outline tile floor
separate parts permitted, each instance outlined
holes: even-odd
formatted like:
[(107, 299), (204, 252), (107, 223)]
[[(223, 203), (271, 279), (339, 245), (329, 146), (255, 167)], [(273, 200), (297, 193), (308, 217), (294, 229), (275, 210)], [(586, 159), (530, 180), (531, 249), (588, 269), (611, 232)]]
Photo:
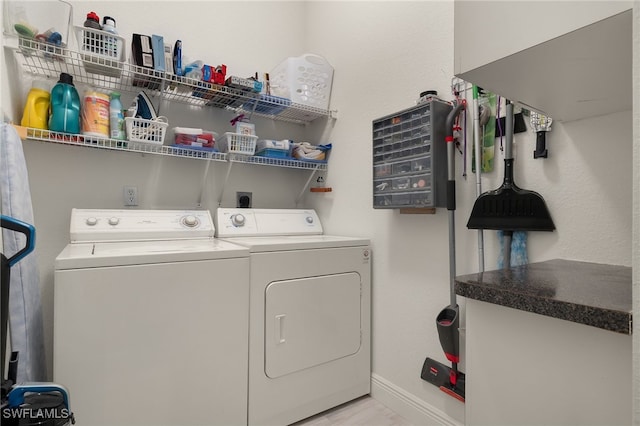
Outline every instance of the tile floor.
[(292, 426), (413, 426), (408, 421), (379, 402), (369, 396), (365, 396), (326, 411), (293, 424)]

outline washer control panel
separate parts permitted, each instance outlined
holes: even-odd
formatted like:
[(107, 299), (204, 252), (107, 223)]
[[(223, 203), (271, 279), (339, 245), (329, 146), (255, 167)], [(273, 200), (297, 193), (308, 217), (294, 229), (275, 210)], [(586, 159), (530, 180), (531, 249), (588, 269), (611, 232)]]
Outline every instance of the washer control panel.
[(186, 239), (199, 238), (212, 238), (216, 232), (209, 210), (113, 210), (91, 209), (72, 209), (70, 228), (71, 242), (126, 241)]
[(311, 235), (323, 235), (323, 228), (315, 211), (310, 209), (256, 209), (234, 208), (219, 208), (216, 213), (216, 228), (218, 237), (261, 236)]

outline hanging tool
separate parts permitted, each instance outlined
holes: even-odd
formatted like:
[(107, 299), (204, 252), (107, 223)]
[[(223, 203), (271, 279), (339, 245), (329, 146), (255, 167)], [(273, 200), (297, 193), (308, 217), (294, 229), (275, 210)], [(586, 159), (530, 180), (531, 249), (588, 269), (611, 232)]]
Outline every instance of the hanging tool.
[(506, 113), (505, 173), (503, 184), (495, 190), (486, 192), (475, 201), (467, 226), (470, 229), (484, 229), (503, 230), (505, 238), (504, 245), (504, 264), (507, 269), (510, 264), (511, 238), (514, 231), (552, 231), (556, 229), (545, 202), (541, 195), (536, 192), (522, 189), (517, 186), (514, 181), (513, 138), (513, 104), (507, 100)]
[[(474, 85), (473, 88), (473, 111), (474, 117), (473, 121), (474, 127), (474, 144), (476, 179), (476, 197), (478, 197), (482, 194), (481, 185), (481, 161), (482, 149), (480, 133), (481, 124), (479, 107), (478, 102), (478, 86)], [(484, 250), (483, 229), (478, 229), (478, 264), (479, 272), (484, 272)]]
[(465, 400), (465, 374), (458, 371), (459, 355), (459, 308), (457, 304), (455, 290), (456, 261), (455, 254), (455, 211), (456, 207), (455, 192), (455, 140), (453, 136), (453, 128), (454, 122), (460, 111), (466, 107), (466, 102), (459, 102), (447, 117), (445, 126), (446, 132), (447, 154), (448, 165), (447, 170), (448, 179), (447, 184), (447, 200), (449, 239), (449, 267), (450, 305), (443, 309), (436, 318), (436, 324), (440, 342), (446, 357), (451, 363), (451, 367), (427, 357), (422, 367), (421, 378), (437, 386), (444, 392), (462, 402)]
[[(491, 172), (493, 168), (495, 145), (495, 119), (496, 95), (486, 91), (476, 85), (474, 87), (477, 93), (478, 111), (480, 127), (479, 128), (481, 149), (480, 154), (481, 172)], [(475, 159), (472, 165), (472, 172), (476, 171), (476, 164)]]
[(546, 116), (533, 111), (531, 111), (530, 120), (532, 127), (537, 134), (536, 141), (536, 149), (534, 152), (534, 158), (548, 158), (548, 151), (546, 148), (546, 133), (551, 130), (552, 118)]

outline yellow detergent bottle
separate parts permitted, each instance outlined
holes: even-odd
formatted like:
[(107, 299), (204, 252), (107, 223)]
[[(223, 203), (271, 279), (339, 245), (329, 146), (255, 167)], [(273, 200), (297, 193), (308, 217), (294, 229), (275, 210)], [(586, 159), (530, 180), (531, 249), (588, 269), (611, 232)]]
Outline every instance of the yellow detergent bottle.
[(34, 81), (28, 94), (21, 122), (21, 126), (32, 128), (47, 130), (48, 128), (48, 124), (50, 100), (50, 94), (48, 84), (43, 81)]

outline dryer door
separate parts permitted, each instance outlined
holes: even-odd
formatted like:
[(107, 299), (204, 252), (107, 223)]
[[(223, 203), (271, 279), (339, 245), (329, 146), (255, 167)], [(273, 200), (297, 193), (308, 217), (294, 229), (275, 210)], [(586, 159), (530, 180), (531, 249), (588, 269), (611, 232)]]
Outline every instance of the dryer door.
[(265, 372), (268, 377), (275, 378), (354, 354), (361, 348), (361, 277), (357, 272), (346, 273), (271, 282), (265, 291)]

